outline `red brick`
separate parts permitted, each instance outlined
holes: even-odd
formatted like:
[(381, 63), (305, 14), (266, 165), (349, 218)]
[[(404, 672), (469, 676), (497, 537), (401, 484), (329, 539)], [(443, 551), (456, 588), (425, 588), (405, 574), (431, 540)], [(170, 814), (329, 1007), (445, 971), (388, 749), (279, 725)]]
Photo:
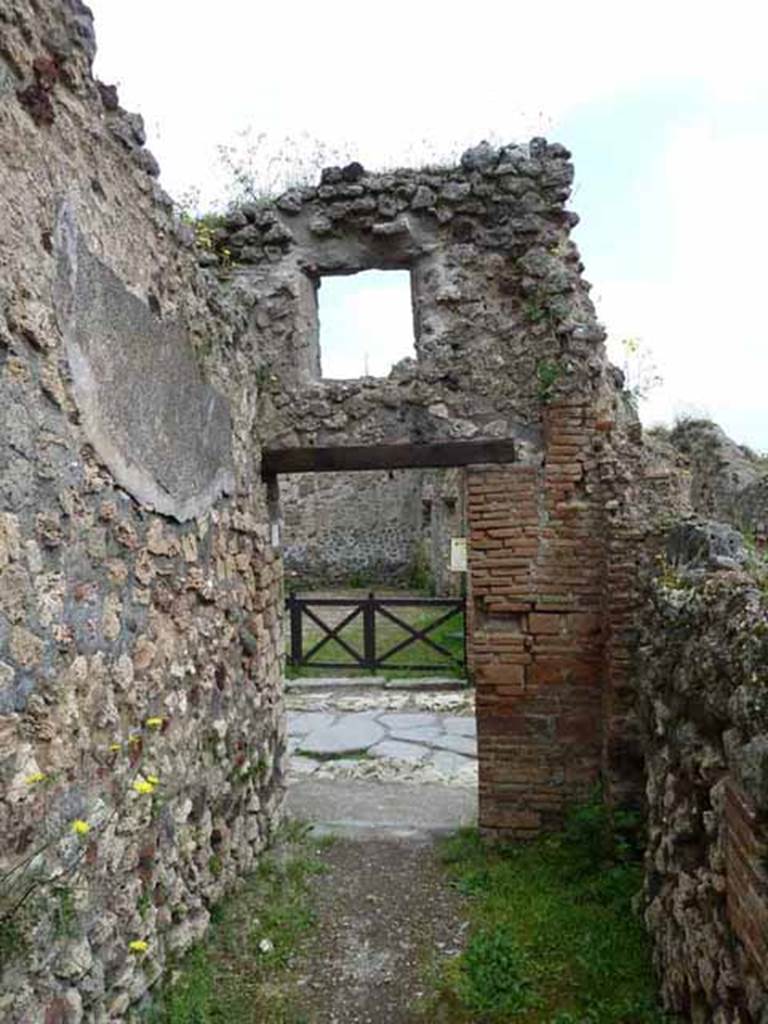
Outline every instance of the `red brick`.
[(514, 664), (506, 663), (499, 664), (484, 665), (478, 668), (477, 679), (478, 686), (487, 684), (522, 687), (525, 680), (525, 670), (523, 664)]
[(560, 614), (536, 612), (528, 615), (528, 625), (531, 632), (535, 634), (556, 634), (561, 632), (563, 623)]

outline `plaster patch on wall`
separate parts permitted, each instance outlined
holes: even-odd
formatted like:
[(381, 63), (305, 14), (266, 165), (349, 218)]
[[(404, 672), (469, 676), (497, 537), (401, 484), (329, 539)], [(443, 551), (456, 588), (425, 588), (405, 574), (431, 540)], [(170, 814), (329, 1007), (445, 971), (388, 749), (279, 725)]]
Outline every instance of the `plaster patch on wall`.
[(147, 305), (129, 291), (117, 275), (89, 251), (77, 227), (72, 205), (64, 202), (59, 214), (56, 233), (57, 276), (54, 291), (54, 305), (65, 343), (73, 381), (73, 391), (88, 438), (119, 484), (143, 505), (184, 522), (205, 512), (222, 493), (231, 493), (234, 488), (230, 414), (225, 398), (203, 381), (189, 339), (178, 324), (165, 323), (153, 315)]

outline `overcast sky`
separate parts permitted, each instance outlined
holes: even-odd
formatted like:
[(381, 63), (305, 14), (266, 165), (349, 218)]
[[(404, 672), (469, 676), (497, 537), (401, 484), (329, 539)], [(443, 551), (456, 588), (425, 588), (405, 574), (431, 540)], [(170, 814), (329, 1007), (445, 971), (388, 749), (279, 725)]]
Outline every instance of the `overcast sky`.
[[(310, 135), (353, 155), (369, 168), (453, 154), (487, 136), (511, 142), (541, 133), (572, 148), (578, 180), (571, 205), (583, 217), (576, 233), (600, 316), (610, 332), (612, 359), (621, 364), (620, 338), (636, 336), (651, 350), (664, 382), (640, 410), (647, 424), (689, 413), (711, 416), (739, 441), (768, 450), (768, 320), (765, 309), (768, 232), (768, 207), (763, 197), (768, 171), (768, 16), (759, 0), (720, 2), (590, 0), (528, 3), (342, 2), (267, 4), (244, 0), (162, 0), (88, 0), (96, 15), (98, 76), (119, 85), (122, 105), (145, 115), (151, 148), (163, 166), (163, 184), (175, 196), (198, 184), (207, 199), (221, 194), (224, 182), (216, 145), (233, 143), (241, 131), (266, 132), (276, 141)], [(379, 297), (375, 323), (389, 336), (401, 333), (402, 313), (387, 321), (391, 286), (372, 286)], [(356, 362), (381, 344), (373, 339), (352, 345)]]

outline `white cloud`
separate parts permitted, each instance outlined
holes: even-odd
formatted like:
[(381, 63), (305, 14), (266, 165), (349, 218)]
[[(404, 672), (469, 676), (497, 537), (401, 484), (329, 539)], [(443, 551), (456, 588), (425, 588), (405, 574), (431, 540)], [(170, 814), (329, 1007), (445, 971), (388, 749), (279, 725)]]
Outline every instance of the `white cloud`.
[(759, 132), (723, 133), (713, 120), (700, 118), (688, 123), (673, 137), (663, 160), (670, 212), (666, 237), (658, 239), (673, 259), (665, 281), (658, 279), (651, 264), (645, 280), (610, 280), (600, 282), (600, 316), (610, 327), (612, 358), (620, 363), (617, 339), (637, 334), (653, 349), (664, 383), (642, 410), (645, 420), (665, 419), (689, 410), (706, 411), (736, 437), (762, 449), (768, 448), (768, 404), (765, 397), (768, 374), (768, 319), (765, 308), (766, 242), (768, 235), (768, 207), (760, 201), (758, 183), (768, 162), (768, 136)]
[(218, 4), (136, 0), (129, 5), (107, 0), (92, 0), (100, 44), (97, 71), (108, 80), (118, 79), (126, 106), (144, 112), (171, 188), (208, 176), (216, 142), (226, 141), (247, 124), (283, 136), (305, 131), (332, 142), (351, 139), (371, 165), (395, 159), (409, 145), (427, 136), (444, 149), (478, 139), (492, 130), (511, 138), (555, 121), (576, 106), (653, 81), (695, 79), (707, 82), (714, 93), (752, 88), (757, 77), (766, 82), (760, 8), (749, 0), (734, 0), (725, 12), (720, 5), (653, 0), (637, 5), (588, 0), (575, 4), (567, 0), (524, 6), (479, 0), (469, 9), (432, 2), (393, 1), (384, 6), (330, 0), (323, 4), (299, 0), (289, 5), (255, 4), (247, 0), (219, 0)]

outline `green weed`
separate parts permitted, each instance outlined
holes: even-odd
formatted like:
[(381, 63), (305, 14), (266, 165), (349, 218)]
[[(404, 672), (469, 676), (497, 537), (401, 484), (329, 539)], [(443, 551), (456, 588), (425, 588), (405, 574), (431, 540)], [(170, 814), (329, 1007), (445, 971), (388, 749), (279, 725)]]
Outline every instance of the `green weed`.
[(549, 318), (549, 313), (545, 304), (545, 301), (532, 299), (524, 304), (523, 309), (523, 314), (530, 324), (536, 324)]
[(536, 369), (537, 387), (539, 399), (544, 403), (548, 402), (551, 397), (552, 390), (562, 374), (562, 369), (557, 361), (549, 359), (543, 359), (538, 362)]
[(406, 582), (407, 589), (433, 596), (435, 592), (435, 581), (428, 554), (423, 544), (418, 544), (408, 568)]
[(0, 918), (0, 971), (24, 952), (28, 946), (21, 924), (17, 918), (10, 916)]
[(52, 887), (51, 893), (55, 904), (54, 919), (55, 933), (57, 937), (72, 937), (77, 934), (77, 915), (74, 896), (70, 887), (66, 885), (56, 885)]
[(449, 881), (466, 897), (471, 927), (465, 951), (446, 966), (434, 997), (430, 1018), (458, 1024), (513, 1021), (528, 1024), (656, 1024), (669, 1020), (658, 1007), (648, 941), (642, 922), (633, 910), (633, 899), (641, 887), (640, 838), (637, 815), (608, 809), (598, 798), (570, 813), (562, 833), (527, 844), (488, 845), (474, 830), (466, 830), (444, 843), (442, 855)]
[(293, 959), (311, 931), (314, 921), (309, 888), (312, 877), (325, 870), (315, 852), (328, 844), (314, 840), (305, 824), (289, 823), (281, 832), (278, 852), (264, 856), (254, 874), (233, 897), (220, 903), (212, 914), (212, 924), (207, 939), (187, 953), (157, 994), (153, 1003), (141, 1019), (150, 1024), (298, 1024), (302, 1019), (293, 1006), (291, 987), (286, 977)]
[(529, 958), (518, 941), (514, 929), (503, 924), (478, 929), (471, 938), (464, 953), (457, 979), (457, 992), (462, 1003), (471, 1011), (517, 1014), (532, 1007), (537, 1001)]

